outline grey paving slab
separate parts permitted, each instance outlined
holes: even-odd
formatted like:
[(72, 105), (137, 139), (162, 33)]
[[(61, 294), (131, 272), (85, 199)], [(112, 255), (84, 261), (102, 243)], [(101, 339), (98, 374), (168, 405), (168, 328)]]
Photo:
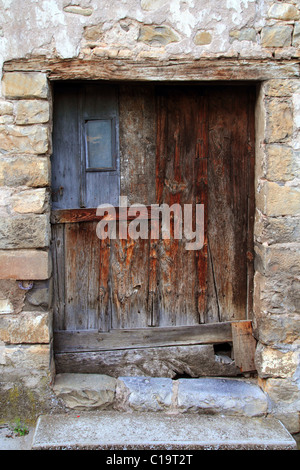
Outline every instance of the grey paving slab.
[(44, 415), (39, 418), (33, 440), (33, 450), (45, 449), (49, 450), (66, 449), (76, 450), (81, 449), (127, 449), (178, 449), (233, 449), (270, 450), (277, 449), (292, 450), (296, 449), (296, 442), (279, 421), (267, 418), (257, 418), (197, 415), (192, 414), (168, 415), (164, 413), (123, 413), (111, 411), (102, 411), (104, 412), (82, 413), (78, 415)]

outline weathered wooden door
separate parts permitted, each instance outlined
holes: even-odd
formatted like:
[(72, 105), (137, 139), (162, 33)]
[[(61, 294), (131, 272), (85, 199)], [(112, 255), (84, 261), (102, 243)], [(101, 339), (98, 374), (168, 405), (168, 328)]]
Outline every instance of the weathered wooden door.
[[(233, 340), (231, 322), (251, 319), (252, 276), (253, 177), (254, 166), (253, 89), (246, 87), (211, 87), (168, 85), (149, 85), (66, 84), (55, 87), (54, 102), (53, 158), (52, 164), (53, 204), (54, 328), (54, 346), (57, 371), (106, 373), (110, 375), (153, 375), (174, 377), (178, 375), (237, 375), (240, 371), (233, 360), (230, 347)], [(171, 219), (169, 239), (162, 236), (162, 220), (150, 220), (152, 204), (160, 205), (204, 205), (204, 243), (200, 250), (186, 250), (188, 239), (175, 237), (175, 219)], [(100, 219), (96, 214), (96, 206), (107, 203), (118, 206), (120, 195), (128, 197), (128, 204), (138, 203), (146, 205), (146, 210), (140, 212), (137, 230), (146, 227), (147, 235), (137, 239), (120, 237), (101, 240), (97, 237), (96, 229)], [(116, 210), (116, 230), (123, 222), (124, 211)], [(151, 222), (157, 224), (159, 236), (151, 238)], [(129, 210), (127, 226), (136, 218)]]

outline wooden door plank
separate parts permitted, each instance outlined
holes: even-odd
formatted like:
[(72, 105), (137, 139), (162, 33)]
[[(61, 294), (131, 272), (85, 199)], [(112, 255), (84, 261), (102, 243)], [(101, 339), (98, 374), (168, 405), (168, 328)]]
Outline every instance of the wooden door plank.
[(249, 167), (249, 146), (253, 144), (253, 137), (250, 133), (249, 120), (254, 118), (250, 116), (248, 102), (249, 88), (242, 88), (220, 87), (208, 91), (209, 101), (209, 156), (208, 179), (209, 190), (208, 197), (209, 213), (208, 232), (211, 261), (218, 300), (219, 313), (221, 321), (247, 319), (247, 248), (249, 209), (253, 217), (253, 201), (251, 208), (249, 204), (249, 197), (253, 198), (253, 191), (249, 196), (249, 186), (254, 182), (253, 165)]
[(79, 223), (77, 224), (67, 224), (65, 228), (65, 294), (66, 298), (65, 311), (65, 324), (67, 330), (79, 330), (99, 327), (99, 277), (100, 241), (97, 237), (96, 232), (96, 223)]
[(206, 96), (200, 96), (200, 108), (198, 114), (199, 121), (197, 126), (198, 128), (197, 143), (196, 172), (196, 181), (195, 204), (204, 204), (204, 244), (202, 248), (196, 251), (198, 282), (198, 303), (199, 323), (205, 323), (205, 318), (208, 305), (207, 302), (208, 298), (208, 294), (207, 290), (208, 286), (208, 248), (207, 231), (208, 209), (208, 181), (207, 177), (208, 163), (208, 104)]
[(158, 327), (148, 328), (126, 329), (112, 330), (106, 333), (95, 331), (56, 331), (54, 337), (54, 348), (57, 353), (62, 352), (95, 351), (140, 348), (145, 348), (161, 346), (223, 343), (232, 342), (231, 322), (225, 323), (207, 324), (185, 327), (170, 327), (162, 328)]
[(233, 348), (234, 358), (236, 366), (240, 368), (241, 372), (248, 372), (256, 370), (255, 361), (255, 357), (256, 341), (253, 335), (252, 325), (252, 321), (243, 321), (241, 322), (232, 322), (232, 334)]
[[(191, 204), (195, 214), (195, 204), (198, 200), (204, 203), (206, 187), (205, 137), (201, 134), (205, 133), (206, 119), (204, 115), (203, 98), (198, 88), (177, 88), (159, 87), (158, 92), (158, 111), (156, 169), (156, 202), (160, 205), (164, 203), (170, 207), (174, 204), (179, 204), (183, 215), (184, 204)], [(158, 256), (158, 270), (157, 268), (159, 325), (163, 326), (178, 325), (193, 325), (203, 321), (203, 314), (205, 310), (206, 286), (206, 257), (204, 251), (197, 257), (196, 252), (186, 249), (186, 238), (176, 239), (173, 224), (170, 239), (160, 239), (157, 244)]]
[(255, 106), (256, 98), (254, 93), (251, 90), (248, 94), (248, 141), (247, 145), (248, 153), (248, 173), (249, 177), (248, 182), (248, 203), (247, 226), (247, 305), (247, 319), (253, 319), (253, 302), (254, 280), (254, 228), (255, 206), (255, 186), (254, 182), (255, 166)]
[(64, 224), (57, 224), (52, 227), (52, 241), (51, 248), (53, 264), (53, 312), (54, 310), (53, 327), (56, 330), (65, 330), (65, 249), (64, 232), (65, 228)]
[(79, 180), (80, 174), (80, 149), (78, 127), (78, 87), (73, 84), (64, 85), (60, 84), (56, 84), (54, 88), (53, 131), (53, 153), (51, 158), (52, 180), (52, 207), (55, 209), (62, 209), (80, 207), (80, 202)]
[(149, 266), (149, 240), (140, 238), (136, 240), (129, 238), (125, 240), (118, 239), (110, 241), (111, 247), (110, 272), (111, 294), (112, 328), (133, 328), (146, 327), (148, 324), (148, 300)]
[(111, 324), (112, 320), (111, 315), (111, 299), (110, 276), (110, 242), (109, 237), (105, 239), (100, 241), (100, 245), (99, 272), (100, 270), (99, 279), (99, 330), (104, 331), (109, 331), (111, 328)]
[(128, 83), (119, 85), (119, 104), (120, 138), (120, 164), (122, 177), (120, 182), (121, 186), (121, 195), (128, 197), (128, 204), (140, 204), (149, 205), (155, 203), (155, 150), (156, 126), (155, 103), (155, 90), (153, 85), (149, 84), (133, 84)]

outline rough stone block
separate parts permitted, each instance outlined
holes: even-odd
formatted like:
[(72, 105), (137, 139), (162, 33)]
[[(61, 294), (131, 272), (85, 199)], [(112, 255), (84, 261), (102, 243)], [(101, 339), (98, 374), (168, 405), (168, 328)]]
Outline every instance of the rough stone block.
[(49, 136), (48, 127), (41, 125), (19, 126), (11, 124), (11, 125), (0, 126), (0, 152), (15, 154), (13, 153), (26, 154), (46, 154), (49, 150)]
[(115, 408), (125, 411), (133, 410), (138, 411), (163, 411), (171, 407), (172, 401), (172, 380), (168, 378), (138, 377), (119, 377), (116, 392), (116, 403)]
[(293, 108), (294, 124), (297, 129), (300, 129), (300, 93), (295, 93), (293, 96)]
[(262, 274), (268, 276), (272, 276), (277, 275), (277, 278), (282, 276), (284, 277), (288, 276), (291, 279), (296, 278), (299, 273), (300, 259), (299, 243), (294, 244), (280, 245), (274, 245), (268, 246), (257, 244), (255, 246), (256, 260), (255, 258), (256, 270)]
[(46, 251), (27, 249), (29, 250), (19, 250), (15, 251), (11, 250), (0, 250), (0, 279), (32, 280), (41, 280), (48, 279), (51, 274), (51, 263), (50, 254)]
[(295, 20), (299, 18), (299, 11), (296, 6), (293, 5), (288, 3), (274, 3), (270, 8), (268, 12), (268, 17), (280, 20), (288, 21), (291, 20)]
[(149, 11), (158, 9), (164, 6), (167, 2), (167, 0), (141, 0), (141, 6), (143, 10)]
[(200, 379), (180, 379), (178, 390), (178, 407), (181, 412), (191, 412), (213, 414), (217, 413), (230, 415), (245, 416), (251, 417), (264, 415), (267, 411), (267, 397), (258, 386), (253, 383), (234, 379), (217, 379), (202, 378)]
[(44, 187), (50, 185), (50, 158), (29, 156), (6, 156), (0, 158), (0, 185), (3, 186), (15, 187), (19, 186), (38, 187)]
[(278, 403), (293, 404), (298, 405), (298, 410), (300, 410), (300, 393), (299, 384), (296, 383), (288, 379), (274, 378), (269, 378), (264, 381), (263, 389), (267, 393), (269, 397), (273, 402)]
[(300, 162), (299, 155), (290, 147), (284, 145), (276, 144), (266, 145), (266, 165), (265, 163), (266, 170), (265, 177), (270, 181), (276, 182), (277, 181), (288, 181), (293, 179), (297, 177), (297, 173), (300, 168)]
[(83, 36), (85, 40), (89, 42), (96, 43), (102, 39), (103, 35), (103, 27), (102, 23), (99, 24), (90, 26), (86, 26), (84, 29), (84, 31)]
[(255, 218), (255, 240), (261, 244), (268, 243), (268, 245), (272, 245), (278, 243), (294, 243), (300, 241), (300, 217), (267, 217), (257, 210)]
[(91, 16), (93, 13), (93, 8), (86, 8), (82, 7), (79, 5), (69, 5), (65, 7), (64, 6), (64, 11), (68, 13), (79, 14), (77, 15), (87, 16)]
[(143, 42), (147, 44), (154, 45), (159, 45), (164, 46), (171, 43), (178, 42), (180, 38), (176, 32), (171, 28), (167, 26), (149, 25), (143, 25), (140, 29), (138, 41)]
[(8, 300), (10, 299), (0, 299), (0, 315), (5, 314), (9, 314), (13, 313), (13, 308), (12, 303)]
[(4, 74), (2, 81), (2, 87), (4, 96), (8, 99), (46, 98), (47, 98), (48, 94), (48, 87), (47, 78), (46, 74), (38, 72), (8, 72)]
[(294, 28), (292, 44), (295, 47), (299, 47), (300, 45), (300, 22), (296, 22), (294, 26)]
[(0, 343), (0, 356), (2, 356), (2, 363), (0, 360), (0, 375), (2, 379), (1, 382), (8, 382), (17, 383), (21, 381), (25, 388), (34, 389), (38, 390), (44, 387), (45, 379), (49, 378), (50, 344), (14, 345), (6, 346)]
[(117, 380), (111, 377), (105, 375), (91, 374), (58, 374), (55, 379), (55, 383), (53, 389), (57, 397), (63, 400), (67, 408), (79, 410), (96, 409), (105, 409), (112, 406), (115, 396), (115, 392)]
[(36, 189), (31, 189), (20, 192), (12, 196), (11, 200), (11, 204), (14, 211), (20, 214), (29, 214), (27, 213), (41, 214), (45, 211), (49, 202), (48, 192), (47, 192), (46, 188), (40, 188)]
[(229, 34), (231, 42), (234, 40), (243, 41), (247, 41), (256, 42), (256, 30), (253, 28), (244, 28), (240, 30), (231, 30)]
[(50, 343), (50, 320), (48, 312), (23, 312), (16, 315), (0, 315), (0, 341), (11, 344), (35, 344)]
[(23, 215), (11, 217), (0, 217), (0, 249), (31, 248), (41, 248), (48, 247), (50, 242), (50, 224), (48, 215), (26, 214), (28, 215)]
[(12, 280), (0, 280), (0, 314), (7, 314), (12, 313), (17, 314), (21, 312), (23, 308), (25, 301), (25, 291), (21, 289), (16, 281)]
[(264, 345), (259, 343), (256, 350), (255, 359), (256, 366), (259, 377), (264, 378), (288, 378), (293, 377), (296, 371), (298, 364), (298, 360), (296, 352), (276, 349)]
[(279, 142), (285, 140), (291, 136), (293, 132), (293, 121), (292, 104), (287, 100), (282, 100), (274, 98), (267, 103), (266, 108), (267, 112), (266, 125), (266, 142), (271, 143)]
[(261, 37), (261, 43), (263, 47), (273, 47), (278, 48), (287, 47), (291, 45), (291, 40), (293, 29), (293, 27), (289, 25), (276, 25), (272, 26), (266, 26), (262, 28)]
[(274, 314), (270, 314), (265, 311), (260, 311), (256, 315), (255, 322), (256, 326), (255, 331), (255, 335), (257, 339), (266, 345), (273, 346), (287, 344), (293, 344), (300, 337), (300, 325), (299, 312), (293, 315), (290, 313), (285, 314), (281, 313), (278, 315)]
[(0, 114), (1, 116), (6, 115), (13, 115), (13, 103), (12, 103), (8, 101), (0, 101)]
[(50, 309), (52, 304), (53, 284), (53, 279), (43, 281), (35, 281), (33, 284), (32, 289), (29, 290), (26, 295), (25, 304), (24, 310), (30, 310), (37, 311), (40, 307), (42, 311)]
[(299, 80), (289, 79), (271, 79), (264, 82), (263, 89), (266, 96), (275, 97), (291, 97), (293, 93), (299, 89)]
[(300, 192), (298, 188), (293, 186), (281, 185), (274, 182), (264, 181), (262, 187), (256, 197), (257, 208), (264, 214), (271, 217), (284, 216), (300, 216)]
[[(295, 275), (294, 279), (287, 275), (267, 276), (263, 275), (257, 271), (254, 277), (254, 307), (255, 319), (258, 323), (260, 319), (264, 320), (269, 314), (290, 315), (293, 323), (293, 319), (297, 319), (294, 314), (299, 315), (300, 309), (300, 282)], [(264, 335), (265, 341), (269, 336), (267, 330), (265, 335), (262, 329), (259, 334)]]
[(212, 36), (211, 32), (207, 31), (198, 31), (195, 36), (194, 39), (194, 43), (197, 45), (207, 45), (211, 43), (212, 41)]
[(16, 124), (24, 125), (28, 124), (32, 124), (47, 123), (49, 120), (50, 115), (49, 102), (41, 100), (21, 100), (16, 103), (15, 111), (16, 115)]

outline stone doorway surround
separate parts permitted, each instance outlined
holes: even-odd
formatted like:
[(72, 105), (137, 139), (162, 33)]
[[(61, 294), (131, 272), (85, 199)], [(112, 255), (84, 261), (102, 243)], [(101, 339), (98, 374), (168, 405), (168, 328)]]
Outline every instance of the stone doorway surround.
[(256, 361), (258, 383), (269, 399), (268, 414), (281, 420), (291, 433), (300, 432), (300, 402), (299, 379), (300, 375), (299, 318), (299, 225), (300, 209), (298, 184), (300, 152), (300, 89), (298, 61), (262, 59), (189, 59), (185, 57), (164, 61), (149, 58), (142, 60), (104, 58), (81, 60), (46, 59), (42, 58), (14, 60), (5, 63), (2, 82), (3, 94), (0, 145), (2, 152), (0, 172), (0, 183), (5, 189), (8, 206), (2, 207), (6, 215), (4, 231), (6, 236), (1, 238), (0, 257), (1, 296), (0, 301), (0, 368), (2, 377), (0, 404), (9, 402), (19, 408), (22, 400), (27, 403), (28, 415), (56, 407), (51, 388), (55, 374), (55, 368), (52, 357), (52, 342), (51, 293), (52, 285), (50, 251), (50, 169), (52, 117), (51, 81), (71, 79), (157, 81), (257, 83), (256, 120), (256, 161), (255, 180), (256, 210), (254, 231), (255, 261), (253, 320), (254, 334), (257, 340)]

